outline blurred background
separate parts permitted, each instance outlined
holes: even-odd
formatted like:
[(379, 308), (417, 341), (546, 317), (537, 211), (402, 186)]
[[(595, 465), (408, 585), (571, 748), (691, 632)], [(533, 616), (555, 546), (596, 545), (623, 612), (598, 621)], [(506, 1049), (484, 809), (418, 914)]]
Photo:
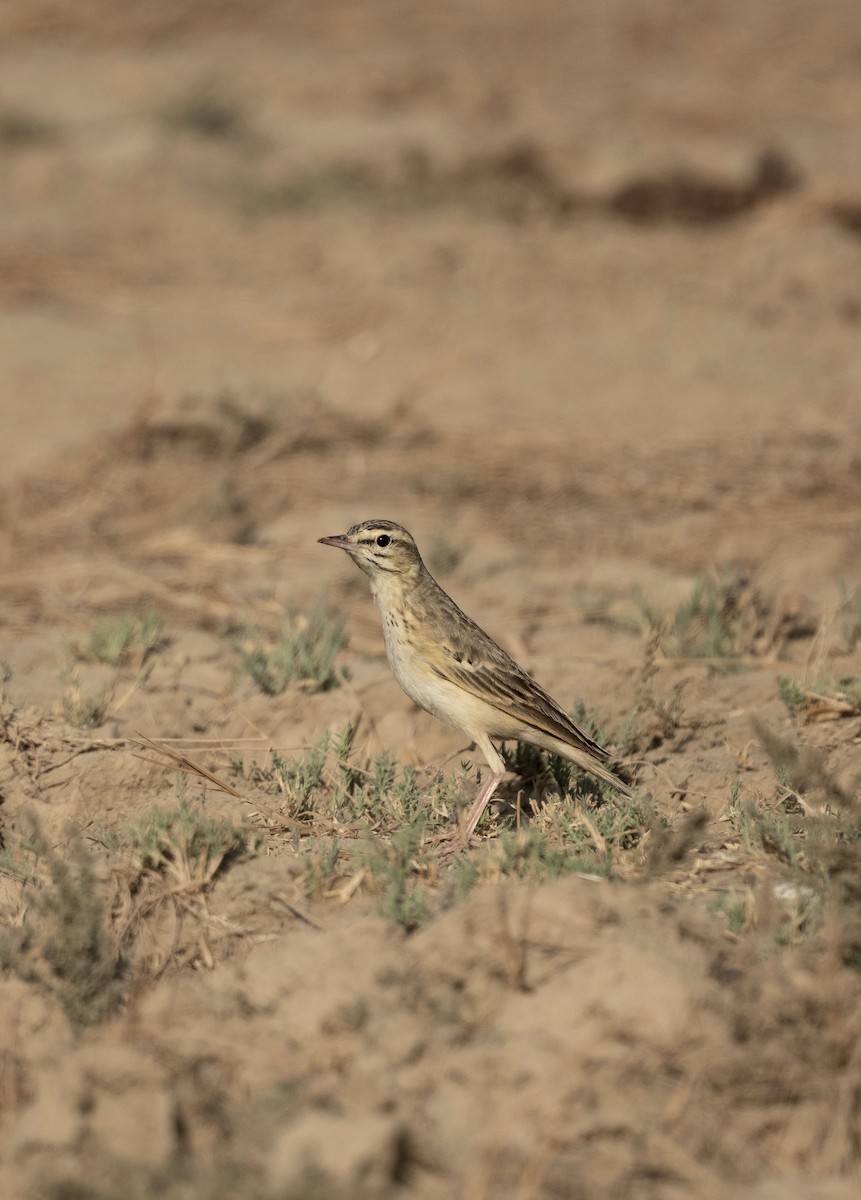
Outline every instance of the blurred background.
[(852, 0), (532, 0), (444, 0), (429, 6), (386, 0), (246, 1), (7, 0), (0, 12), (0, 464), (6, 479), (57, 450), (124, 422), (155, 399), (233, 392), (287, 407), (292, 396), (313, 394), (336, 409), (443, 430), (537, 435), (621, 458), (635, 448), (813, 433), (841, 436), (857, 417), (861, 364), (861, 7)]
[[(720, 1200), (857, 1200), (859, 1167), (861, 882), (858, 803), (861, 706), (861, 0), (4, 0), (0, 6), (0, 825), (0, 1169), (4, 1195), (70, 1200), (301, 1197)], [(319, 539), (372, 516), (407, 524), (445, 589), (638, 776), (632, 804), (556, 793), (546, 769), (514, 757), (507, 804), (469, 852), (445, 836), (476, 778), (465, 740), (413, 706), (392, 678), (365, 578)]]

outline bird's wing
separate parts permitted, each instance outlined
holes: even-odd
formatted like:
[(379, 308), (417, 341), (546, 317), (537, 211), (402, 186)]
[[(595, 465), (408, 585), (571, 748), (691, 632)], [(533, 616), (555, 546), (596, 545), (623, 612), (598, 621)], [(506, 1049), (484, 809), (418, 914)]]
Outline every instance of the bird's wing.
[(436, 674), (497, 708), (512, 718), (562, 740), (603, 762), (610, 758), (609, 753), (589, 736), (559, 707), (557, 703), (484, 633), (477, 626), (471, 631), (475, 636), (448, 637), (435, 656), (431, 667)]

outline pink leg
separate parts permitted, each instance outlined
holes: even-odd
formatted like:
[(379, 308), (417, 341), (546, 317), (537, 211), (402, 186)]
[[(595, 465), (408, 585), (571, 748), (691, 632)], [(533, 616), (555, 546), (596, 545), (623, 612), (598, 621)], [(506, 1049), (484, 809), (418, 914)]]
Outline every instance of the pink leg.
[(473, 803), (465, 816), (464, 825), (464, 831), (467, 844), (477, 825), (496, 789), (504, 777), (504, 771), (491, 773), (480, 788)]
[(482, 785), (466, 815), (463, 827), (467, 844), (496, 789), (504, 777), (505, 771), (504, 762), (486, 734), (475, 735), (476, 746), (483, 752), (490, 768), (490, 775)]

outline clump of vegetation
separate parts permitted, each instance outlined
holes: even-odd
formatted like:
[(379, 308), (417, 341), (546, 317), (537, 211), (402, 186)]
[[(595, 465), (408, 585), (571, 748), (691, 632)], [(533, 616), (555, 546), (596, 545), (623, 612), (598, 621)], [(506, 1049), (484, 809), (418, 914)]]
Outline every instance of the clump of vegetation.
[(501, 845), (510, 862), (505, 857), (499, 865), (503, 873), (551, 878), (573, 872), (607, 876), (629, 873), (642, 862), (641, 841), (653, 823), (653, 817), (637, 798), (627, 799), (613, 792), (611, 801), (587, 807), (576, 792), (565, 791), (559, 796), (548, 799), (534, 814), (527, 833), (526, 841), (506, 842), (506, 835), (502, 834)]
[(355, 727), (348, 724), (338, 736), (327, 734), (299, 760), (288, 760), (274, 753), (265, 766), (246, 767), (241, 763), (234, 764), (236, 771), (251, 781), (273, 784), (285, 798), (284, 813), (294, 819), (353, 825), (388, 834), (420, 820), (431, 831), (449, 824), (457, 811), (465, 769), (447, 779), (437, 773), (423, 783), (415, 769), (409, 766), (399, 769), (391, 752), (384, 751), (374, 756), (359, 756), (355, 748)]
[(246, 771), (242, 763), (234, 764), (236, 772), (254, 783), (274, 783), (284, 799), (283, 814), (294, 820), (311, 820), (316, 812), (317, 792), (324, 787), (323, 774), (327, 760), (329, 740), (327, 736), (317, 747), (312, 748), (304, 758), (293, 760), (283, 758), (279, 753), (273, 753), (265, 766), (254, 765)]
[[(596, 789), (566, 761), (525, 746), (507, 751), (509, 761), (526, 779), (554, 781), (562, 793), (540, 806), (533, 801), (520, 812), (526, 829), (502, 832), (500, 839), (488, 843), (484, 857), (474, 860), (460, 838), (457, 819), (477, 785), (465, 763), (448, 778), (437, 772), (426, 776), (410, 767), (399, 768), (389, 752), (363, 757), (354, 750), (355, 729), (348, 725), (339, 736), (327, 736), (300, 760), (290, 761), (274, 756), (265, 767), (240, 768), (247, 779), (272, 785), (285, 797), (285, 814), (322, 833), (304, 853), (307, 895), (343, 895), (361, 887), (379, 897), (380, 911), (408, 931), (417, 929), (439, 911), (460, 900), (479, 879), (506, 875), (549, 879), (574, 871), (605, 875), (628, 872), (643, 858), (638, 846), (653, 820), (637, 801), (601, 802), (587, 811), (581, 796), (595, 797)], [(590, 715), (581, 709), (577, 719), (599, 734)]]
[(423, 880), (432, 871), (432, 857), (428, 847), (423, 844), (423, 824), (419, 821), (405, 826), (387, 839), (369, 839), (366, 848), (366, 866), (373, 883), (373, 889), (380, 895), (379, 910), (382, 915), (408, 932), (412, 932), (427, 923), (434, 914), (434, 906)]
[(164, 622), (160, 617), (150, 612), (141, 617), (134, 616), (106, 618), (98, 622), (85, 640), (74, 642), (72, 648), (79, 661), (94, 661), (117, 667), (140, 668), (150, 655), (163, 641)]
[(720, 893), (712, 899), (708, 907), (710, 912), (722, 916), (730, 933), (738, 937), (749, 931), (755, 923), (755, 905), (753, 893), (749, 889), (745, 890), (733, 888), (728, 891)]
[[(180, 803), (176, 809), (155, 808), (129, 830), (98, 841), (113, 852), (114, 867), (105, 878), (100, 875), (95, 857), (76, 830), (56, 846), (51, 846), (35, 818), (28, 818), (16, 844), (14, 858), (8, 850), (0, 869), (21, 885), (22, 922), (0, 933), (0, 967), (36, 984), (57, 998), (73, 1026), (80, 1029), (99, 1023), (119, 1007), (143, 969), (134, 950), (152, 915), (161, 911), (165, 903), (194, 919), (188, 924), (193, 948), (210, 918), (203, 897), (218, 873), (235, 857), (257, 846), (248, 829)], [(180, 956), (175, 939), (161, 954), (158, 972)]]
[(61, 678), (66, 686), (61, 700), (64, 715), (70, 723), (83, 728), (96, 728), (102, 725), (106, 718), (111, 696), (110, 689), (103, 688), (96, 695), (84, 696), (79, 674), (73, 667), (69, 666), (62, 671)]
[(72, 1025), (78, 1029), (97, 1024), (117, 1009), (126, 991), (126, 972), (121, 947), (109, 928), (111, 902), (106, 885), (99, 879), (90, 853), (77, 832), (73, 832), (58, 848), (50, 845), (35, 817), (28, 819), (21, 850), (30, 858), (29, 906), (21, 927), (0, 934), (0, 965), (25, 979), (34, 981), (58, 999)]
[(338, 838), (316, 837), (311, 840), (311, 844), (301, 855), (304, 868), (304, 886), (308, 896), (320, 899), (326, 897), (338, 876), (338, 865), (342, 846)]
[(347, 642), (342, 614), (329, 608), (321, 596), (308, 613), (295, 616), (284, 623), (273, 641), (258, 628), (250, 626), (243, 630), (236, 644), (241, 657), (241, 670), (250, 676), (257, 686), (268, 695), (282, 694), (292, 682), (296, 682), (316, 690), (323, 690), (335, 684), (334, 664), (336, 656)]
[[(861, 966), (861, 954), (853, 961), (861, 942), (861, 832), (858, 827), (857, 810), (861, 777), (847, 787), (828, 767), (822, 752), (811, 746), (799, 746), (795, 738), (783, 738), (759, 724), (758, 736), (774, 767), (777, 784), (776, 798), (768, 803), (750, 796), (742, 797), (738, 786), (733, 790), (728, 811), (729, 825), (745, 856), (770, 860), (778, 872), (764, 900), (745, 899), (744, 932), (761, 924), (772, 927), (777, 944), (796, 943), (822, 927), (826, 913), (830, 913), (844, 962)], [(724, 910), (729, 917), (732, 906), (728, 899)]]
[(807, 870), (811, 868), (806, 826), (799, 806), (786, 797), (775, 805), (758, 805), (750, 798), (741, 799), (737, 798), (730, 804), (729, 813), (730, 826), (746, 854), (766, 853), (773, 856), (789, 867)]
[(667, 634), (676, 656), (699, 658), (732, 658), (747, 652), (757, 615), (757, 597), (747, 578), (739, 572), (729, 568), (725, 568), (712, 575), (703, 576), (695, 582), (690, 595), (677, 609), (668, 625)]
[(168, 880), (173, 890), (189, 893), (205, 890), (226, 863), (249, 848), (249, 831), (227, 820), (214, 818), (182, 801), (176, 809), (154, 808), (130, 830), (132, 845), (142, 870), (159, 874)]
[(789, 711), (794, 715), (801, 713), (807, 705), (807, 692), (794, 678), (785, 674), (780, 674), (777, 680), (778, 692), (781, 699)]
[[(425, 923), (445, 902), (438, 888), (432, 888), (427, 878), (433, 858), (432, 839), (455, 833), (455, 814), (463, 805), (461, 794), (466, 768), (445, 779), (439, 772), (424, 778), (412, 767), (398, 768), (391, 753), (384, 751), (374, 756), (362, 756), (355, 750), (355, 728), (349, 724), (338, 736), (327, 735), (301, 759), (293, 762), (274, 755), (265, 767), (240, 768), (247, 779), (272, 784), (285, 797), (285, 814), (320, 830), (302, 856), (306, 868), (305, 886), (308, 896), (343, 895), (360, 887), (379, 897), (379, 911), (410, 932)], [(349, 837), (331, 836), (333, 829), (348, 832)]]
[(736, 795), (729, 808), (730, 826), (745, 853), (753, 859), (763, 855), (775, 861), (784, 878), (769, 878), (769, 891), (758, 896), (751, 890), (734, 890), (713, 902), (712, 911), (722, 912), (732, 933), (746, 933), (760, 925), (771, 929), (777, 945), (796, 944), (821, 927), (825, 902), (829, 889), (829, 872), (823, 854), (835, 831), (808, 819), (789, 791), (776, 804), (764, 805), (748, 797), (743, 800)]
[(792, 677), (781, 674), (777, 682), (779, 696), (792, 715), (807, 720), (826, 720), (861, 715), (861, 679), (853, 678), (821, 680), (812, 685), (802, 684)]

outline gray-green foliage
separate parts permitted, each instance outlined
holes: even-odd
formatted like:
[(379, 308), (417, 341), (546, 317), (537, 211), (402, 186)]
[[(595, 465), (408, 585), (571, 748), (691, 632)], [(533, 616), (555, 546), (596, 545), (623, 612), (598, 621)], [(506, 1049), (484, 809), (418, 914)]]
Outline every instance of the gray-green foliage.
[(376, 830), (391, 831), (417, 821), (425, 822), (430, 829), (450, 822), (457, 809), (464, 772), (456, 773), (447, 779), (437, 773), (425, 782), (411, 766), (399, 768), (389, 750), (373, 755), (362, 755), (355, 748), (355, 727), (348, 724), (338, 735), (327, 734), (300, 758), (290, 759), (274, 752), (265, 766), (246, 766), (237, 762), (236, 769), (252, 782), (272, 783), (284, 797), (283, 812), (294, 819), (332, 818), (340, 822), (358, 822)]
[(379, 908), (382, 915), (410, 932), (427, 923), (433, 915), (433, 908), (423, 878), (430, 861), (429, 851), (423, 844), (423, 825), (419, 822), (407, 825), (392, 834), (389, 839), (369, 839), (366, 848), (366, 865), (380, 893)]
[[(857, 815), (861, 793), (857, 773), (854, 781), (834, 774), (823, 751), (800, 740), (795, 732), (784, 738), (757, 722), (758, 737), (774, 768), (777, 796), (770, 801), (751, 795), (742, 797), (740, 786), (732, 791), (728, 813), (730, 826), (745, 854), (769, 858), (781, 876), (774, 885), (771, 908), (779, 914), (773, 930), (778, 944), (796, 941), (818, 928), (828, 911), (841, 957), (856, 969), (861, 963), (861, 836)], [(755, 923), (759, 913), (752, 913), (747, 924)]]
[(248, 847), (248, 832), (244, 827), (225, 819), (211, 817), (203, 811), (182, 801), (176, 809), (154, 808), (130, 830), (132, 844), (143, 869), (163, 874), (171, 879), (174, 886), (188, 890), (200, 889), (208, 885), (226, 861)]
[(806, 690), (801, 686), (795, 678), (781, 673), (777, 679), (778, 692), (781, 699), (789, 711), (794, 714), (802, 712), (807, 705), (808, 697)]
[(636, 797), (628, 799), (614, 793), (606, 800), (587, 806), (576, 793), (567, 793), (548, 801), (535, 816), (525, 835), (532, 840), (527, 856), (534, 869), (511, 871), (503, 866), (504, 873), (544, 874), (550, 877), (575, 871), (612, 876), (623, 862), (639, 855), (640, 842), (653, 823), (653, 816)]
[(35, 981), (58, 999), (72, 1025), (79, 1028), (97, 1024), (117, 1008), (125, 992), (125, 971), (121, 950), (109, 927), (110, 899), (107, 885), (96, 875), (91, 854), (78, 833), (72, 833), (57, 847), (51, 846), (35, 818), (29, 818), (23, 843), (32, 861), (33, 881), (29, 886), (28, 910), (21, 929), (6, 931), (0, 938), (0, 963), (26, 979)]
[(104, 723), (111, 698), (109, 689), (103, 688), (93, 695), (86, 695), (83, 690), (79, 674), (73, 666), (67, 666), (60, 675), (65, 687), (62, 697), (63, 712), (69, 722), (83, 728), (97, 728)]
[(792, 714), (797, 716), (812, 711), (829, 709), (835, 713), (853, 716), (861, 711), (861, 679), (850, 677), (837, 679), (833, 678), (818, 679), (813, 684), (802, 684), (793, 678), (783, 674), (778, 677), (778, 691), (781, 699)]
[[(283, 810), (287, 816), (319, 827), (321, 832), (301, 854), (306, 868), (305, 884), (309, 895), (325, 895), (342, 873), (351, 878), (362, 872), (367, 887), (379, 896), (380, 911), (409, 931), (428, 920), (434, 908), (424, 876), (431, 856), (426, 835), (451, 827), (460, 806), (464, 772), (456, 772), (448, 778), (436, 773), (425, 780), (413, 767), (399, 768), (390, 752), (364, 756), (355, 748), (355, 728), (348, 724), (338, 735), (327, 735), (301, 758), (292, 760), (274, 754), (265, 767), (240, 768), (247, 779), (273, 786), (284, 796)], [(342, 839), (328, 835), (333, 826), (353, 829), (353, 838)]]
[(290, 818), (301, 820), (313, 817), (317, 801), (315, 794), (323, 785), (323, 775), (328, 753), (328, 738), (310, 750), (303, 759), (287, 759), (276, 753), (272, 754), (266, 766), (253, 766), (246, 771), (243, 764), (237, 764), (237, 769), (253, 783), (274, 783), (284, 798), (283, 811)]
[(668, 630), (674, 644), (675, 653), (687, 657), (734, 657), (747, 651), (747, 639), (753, 594), (745, 578), (735, 570), (724, 568), (716, 574), (703, 576), (696, 580), (689, 597), (677, 608)]
[(791, 867), (808, 868), (807, 840), (805, 824), (796, 806), (784, 802), (774, 805), (757, 804), (750, 798), (738, 799), (731, 803), (729, 811), (730, 827), (739, 839), (743, 849), (748, 853), (762, 851), (775, 856)]
[(151, 612), (142, 617), (128, 616), (104, 618), (98, 622), (85, 640), (75, 643), (74, 649), (77, 657), (82, 660), (96, 661), (115, 666), (140, 666), (162, 640), (164, 627), (162, 618)]
[(343, 618), (337, 611), (330, 609), (321, 596), (307, 614), (295, 616), (284, 622), (274, 639), (268, 637), (256, 626), (246, 626), (236, 644), (241, 657), (241, 667), (265, 694), (274, 695), (283, 693), (292, 682), (301, 682), (321, 691), (335, 683), (334, 668), (335, 658), (346, 642)]

